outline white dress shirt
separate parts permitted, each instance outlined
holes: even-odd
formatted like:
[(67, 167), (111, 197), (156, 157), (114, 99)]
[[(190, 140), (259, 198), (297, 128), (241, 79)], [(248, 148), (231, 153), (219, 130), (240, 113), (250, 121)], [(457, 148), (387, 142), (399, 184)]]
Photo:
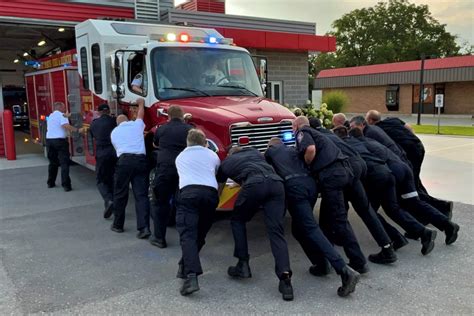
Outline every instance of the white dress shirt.
[(176, 158), (176, 166), (179, 177), (179, 188), (181, 189), (189, 185), (200, 185), (212, 187), (216, 189), (218, 188), (216, 177), (217, 170), (220, 165), (220, 160), (216, 153), (205, 147), (197, 145), (185, 148)]
[(144, 137), (143, 133), (145, 128), (145, 125), (142, 119), (138, 119), (134, 121), (130, 121), (122, 122), (121, 124), (114, 128), (111, 134), (111, 141), (116, 151), (118, 158), (123, 154), (146, 154), (145, 146)]
[(63, 113), (57, 110), (50, 114), (47, 120), (47, 128), (46, 139), (65, 139), (67, 136), (67, 130), (62, 126), (69, 123), (68, 117), (64, 117)]

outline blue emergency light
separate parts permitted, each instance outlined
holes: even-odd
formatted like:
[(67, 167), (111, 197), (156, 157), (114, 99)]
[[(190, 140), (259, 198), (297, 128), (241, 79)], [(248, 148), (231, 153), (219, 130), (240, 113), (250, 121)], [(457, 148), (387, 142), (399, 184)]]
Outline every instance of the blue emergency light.
[(288, 131), (289, 132), (285, 132), (282, 134), (282, 138), (284, 142), (286, 142), (290, 141), (294, 139), (293, 134), (292, 132)]

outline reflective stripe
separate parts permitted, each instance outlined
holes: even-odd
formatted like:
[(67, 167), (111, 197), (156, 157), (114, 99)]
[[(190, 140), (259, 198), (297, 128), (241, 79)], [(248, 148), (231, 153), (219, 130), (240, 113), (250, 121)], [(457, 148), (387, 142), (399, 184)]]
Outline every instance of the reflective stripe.
[(412, 192), (404, 194), (401, 195), (402, 199), (407, 199), (412, 198), (418, 196), (418, 193), (415, 191)]

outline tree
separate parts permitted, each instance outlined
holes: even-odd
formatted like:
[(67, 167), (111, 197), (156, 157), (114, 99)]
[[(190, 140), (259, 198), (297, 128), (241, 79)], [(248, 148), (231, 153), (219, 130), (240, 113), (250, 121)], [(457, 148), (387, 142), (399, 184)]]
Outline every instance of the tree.
[(334, 30), (328, 34), (335, 36), (337, 41), (337, 48), (336, 53), (320, 54), (312, 62), (315, 71), (335, 67), (346, 67), (395, 62), (421, 59), (422, 52), (427, 56), (434, 55), (440, 57), (453, 56), (459, 54), (460, 48), (456, 43), (456, 37), (445, 30), (446, 25), (440, 23), (432, 17), (427, 5), (414, 5), (405, 0), (390, 0), (386, 2), (380, 2), (373, 7), (354, 10), (333, 22), (332, 26)]

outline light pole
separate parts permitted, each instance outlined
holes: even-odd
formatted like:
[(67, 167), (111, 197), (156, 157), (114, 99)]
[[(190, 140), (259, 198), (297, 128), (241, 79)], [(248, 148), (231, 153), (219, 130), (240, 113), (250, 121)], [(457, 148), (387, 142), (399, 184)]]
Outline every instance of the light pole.
[(425, 55), (423, 52), (421, 55), (421, 64), (420, 77), (419, 96), (419, 100), (417, 118), (417, 125), (421, 125), (421, 119), (422, 103), (424, 98), (423, 83), (424, 69)]

